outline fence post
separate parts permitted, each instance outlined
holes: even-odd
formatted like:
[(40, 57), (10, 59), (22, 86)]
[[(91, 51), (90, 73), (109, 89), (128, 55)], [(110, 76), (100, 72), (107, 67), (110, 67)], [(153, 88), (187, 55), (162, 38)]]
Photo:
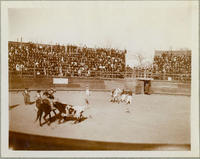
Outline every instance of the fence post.
[(34, 66), (34, 79), (36, 77), (35, 68), (35, 63)]
[(113, 67), (112, 69), (112, 73), (111, 78), (113, 78)]
[(21, 70), (21, 79), (23, 76), (23, 67)]

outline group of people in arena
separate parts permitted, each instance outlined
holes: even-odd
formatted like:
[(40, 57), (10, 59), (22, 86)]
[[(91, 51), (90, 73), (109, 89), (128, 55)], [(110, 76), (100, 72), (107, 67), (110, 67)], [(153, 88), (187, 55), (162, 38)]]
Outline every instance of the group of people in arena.
[[(45, 121), (47, 121), (46, 118), (47, 115), (49, 115), (49, 125), (50, 123), (51, 113), (52, 111), (55, 115), (55, 116), (59, 118), (59, 123), (69, 117), (74, 120), (75, 120), (75, 123), (79, 122), (83, 119), (85, 119), (88, 117), (84, 117), (83, 114), (83, 113), (88, 106), (89, 104), (88, 98), (86, 97), (90, 95), (89, 89), (87, 86), (86, 91), (85, 105), (74, 105), (61, 103), (58, 99), (55, 98), (54, 93), (56, 92), (53, 88), (43, 91), (43, 94), (41, 90), (37, 90), (35, 97), (35, 101), (34, 102), (30, 102), (30, 96), (28, 88), (25, 89), (23, 93), (22, 93), (24, 97), (24, 101), (26, 105), (35, 103), (35, 109), (37, 113), (36, 122), (39, 118), (40, 126), (42, 126), (41, 121), (42, 116)], [(43, 115), (44, 112), (44, 117)]]
[(30, 90), (27, 88), (26, 87), (23, 93), (22, 91), (22, 95), (24, 96), (24, 101), (25, 105), (36, 103), (36, 105), (35, 110), (37, 111), (42, 101), (43, 100), (45, 99), (49, 101), (49, 106), (50, 104), (52, 111), (53, 109), (53, 102), (55, 102), (55, 98), (54, 96), (55, 90), (51, 88), (52, 89), (46, 90), (42, 93), (42, 91), (41, 90), (37, 90), (35, 97), (35, 98), (34, 102), (31, 102), (30, 99)]
[(37, 90), (36, 97), (35, 95), (36, 106), (35, 108), (37, 111), (43, 99), (45, 99), (49, 101), (49, 104), (52, 110), (54, 109), (54, 104), (52, 103), (56, 102), (56, 100), (54, 96), (55, 91), (56, 92), (55, 90), (51, 88), (52, 89), (46, 90), (44, 91), (42, 95), (42, 91), (41, 90)]
[(64, 45), (46, 45), (30, 43), (10, 42), (8, 43), (9, 59), (9, 72), (18, 72), (23, 71), (23, 74), (26, 75), (35, 73), (37, 77), (38, 76), (70, 76), (68, 77), (81, 76), (92, 77), (100, 76), (114, 77), (110, 74), (116, 74), (115, 78), (116, 77), (122, 77), (125, 70), (125, 58), (126, 50), (111, 49), (105, 48), (89, 48), (85, 46), (84, 47), (80, 47), (72, 45), (62, 46)]
[[(41, 118), (43, 114), (44, 113), (45, 113), (43, 118), (46, 122), (46, 117), (48, 114), (50, 119), (51, 117), (51, 112), (52, 112), (56, 115), (54, 116), (59, 116), (59, 123), (67, 117), (72, 117), (76, 119), (75, 122), (80, 122), (83, 117), (83, 113), (88, 107), (89, 103), (88, 98), (91, 94), (89, 90), (89, 86), (86, 86), (86, 90), (85, 105), (73, 105), (61, 103), (58, 99), (55, 98), (55, 89), (52, 88), (47, 90), (41, 91), (42, 90), (37, 90), (34, 100), (34, 102), (30, 102), (30, 96), (28, 88), (25, 89), (23, 93), (22, 93), (24, 97), (24, 101), (26, 105), (35, 103), (35, 110), (37, 113), (36, 121), (38, 118), (41, 126)], [(117, 103), (124, 102), (127, 104), (131, 104), (132, 102), (132, 98), (133, 92), (129, 90), (128, 91), (123, 89), (117, 88), (112, 90), (111, 95), (111, 99), (110, 101), (114, 103), (117, 102)]]
[(113, 89), (111, 93), (111, 99), (110, 101), (114, 103), (117, 102), (117, 103), (124, 102), (127, 104), (131, 104), (132, 102), (132, 98), (133, 92), (130, 90), (124, 90), (123, 88), (123, 90), (119, 88), (115, 88), (117, 89)]

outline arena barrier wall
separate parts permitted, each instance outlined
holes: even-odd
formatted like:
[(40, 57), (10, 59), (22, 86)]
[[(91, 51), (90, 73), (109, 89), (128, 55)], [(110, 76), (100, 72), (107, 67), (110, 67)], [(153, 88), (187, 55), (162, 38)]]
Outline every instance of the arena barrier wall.
[(151, 84), (151, 89), (153, 94), (168, 94), (181, 95), (185, 95), (190, 96), (191, 94), (191, 83), (176, 83), (168, 81), (152, 81)]
[(174, 150), (183, 151), (189, 151), (191, 148), (190, 144), (163, 144), (135, 143), (131, 143), (109, 142), (96, 141), (88, 140), (75, 139), (63, 138), (58, 138), (54, 137), (42, 136), (37, 135), (20, 133), (16, 132), (11, 132), (10, 130), (9, 135), (9, 148), (13, 150), (66, 150), (125, 150), (146, 151), (156, 151), (171, 150), (176, 151)]
[[(90, 90), (97, 91), (109, 91), (115, 88), (121, 88), (134, 90), (135, 94), (140, 94), (144, 92), (144, 86), (143, 82), (136, 79), (112, 79), (108, 80), (98, 79), (91, 79), (69, 78), (68, 80), (68, 84), (53, 84), (53, 78), (16, 78), (14, 79), (9, 79), (9, 89), (10, 91), (15, 90), (21, 90), (25, 88), (29, 88), (31, 90), (35, 90), (40, 89), (42, 90), (51, 88), (55, 88), (58, 90), (85, 90), (87, 86), (88, 86)], [(185, 95), (190, 96), (191, 94), (191, 83), (182, 83), (178, 82), (166, 81), (152, 80), (151, 83), (151, 93), (156, 94), (164, 94), (181, 95)]]

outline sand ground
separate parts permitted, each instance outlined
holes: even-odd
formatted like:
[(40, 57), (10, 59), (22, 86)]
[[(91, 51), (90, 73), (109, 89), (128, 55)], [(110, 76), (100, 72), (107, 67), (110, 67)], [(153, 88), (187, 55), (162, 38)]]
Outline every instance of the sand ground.
[[(23, 99), (22, 92), (9, 92), (9, 106), (18, 105), (9, 110), (9, 129), (12, 131), (39, 135), (60, 137), (69, 138), (93, 140), (132, 143), (153, 143), (176, 144), (190, 144), (190, 97), (186, 96), (160, 95), (133, 95), (133, 101), (131, 105), (113, 103), (109, 102), (110, 94), (109, 92), (91, 92), (91, 96), (88, 98), (90, 103), (89, 107), (83, 114), (89, 118), (77, 124), (75, 124), (71, 121), (60, 124), (56, 121), (49, 126), (46, 124), (42, 127), (39, 126), (39, 122), (34, 122), (36, 115), (36, 111), (34, 110), (35, 104), (31, 105), (25, 105)], [(61, 102), (76, 105), (84, 104), (85, 92), (77, 91), (57, 91), (56, 96)], [(32, 101), (36, 92), (32, 91), (31, 94), (31, 99)], [(126, 111), (127, 107), (130, 111), (128, 114)]]

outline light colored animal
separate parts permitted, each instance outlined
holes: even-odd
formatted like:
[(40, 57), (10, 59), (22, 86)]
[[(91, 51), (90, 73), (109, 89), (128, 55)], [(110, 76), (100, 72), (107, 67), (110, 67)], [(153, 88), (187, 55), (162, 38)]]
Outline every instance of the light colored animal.
[(70, 117), (75, 118), (75, 123), (78, 122), (82, 121), (81, 120), (82, 117), (83, 119), (83, 115), (84, 111), (88, 108), (89, 103), (87, 99), (85, 99), (86, 104), (84, 105), (71, 105), (67, 104), (66, 109), (65, 107), (66, 113), (62, 113), (61, 115), (63, 118), (64, 120), (64, 117)]

